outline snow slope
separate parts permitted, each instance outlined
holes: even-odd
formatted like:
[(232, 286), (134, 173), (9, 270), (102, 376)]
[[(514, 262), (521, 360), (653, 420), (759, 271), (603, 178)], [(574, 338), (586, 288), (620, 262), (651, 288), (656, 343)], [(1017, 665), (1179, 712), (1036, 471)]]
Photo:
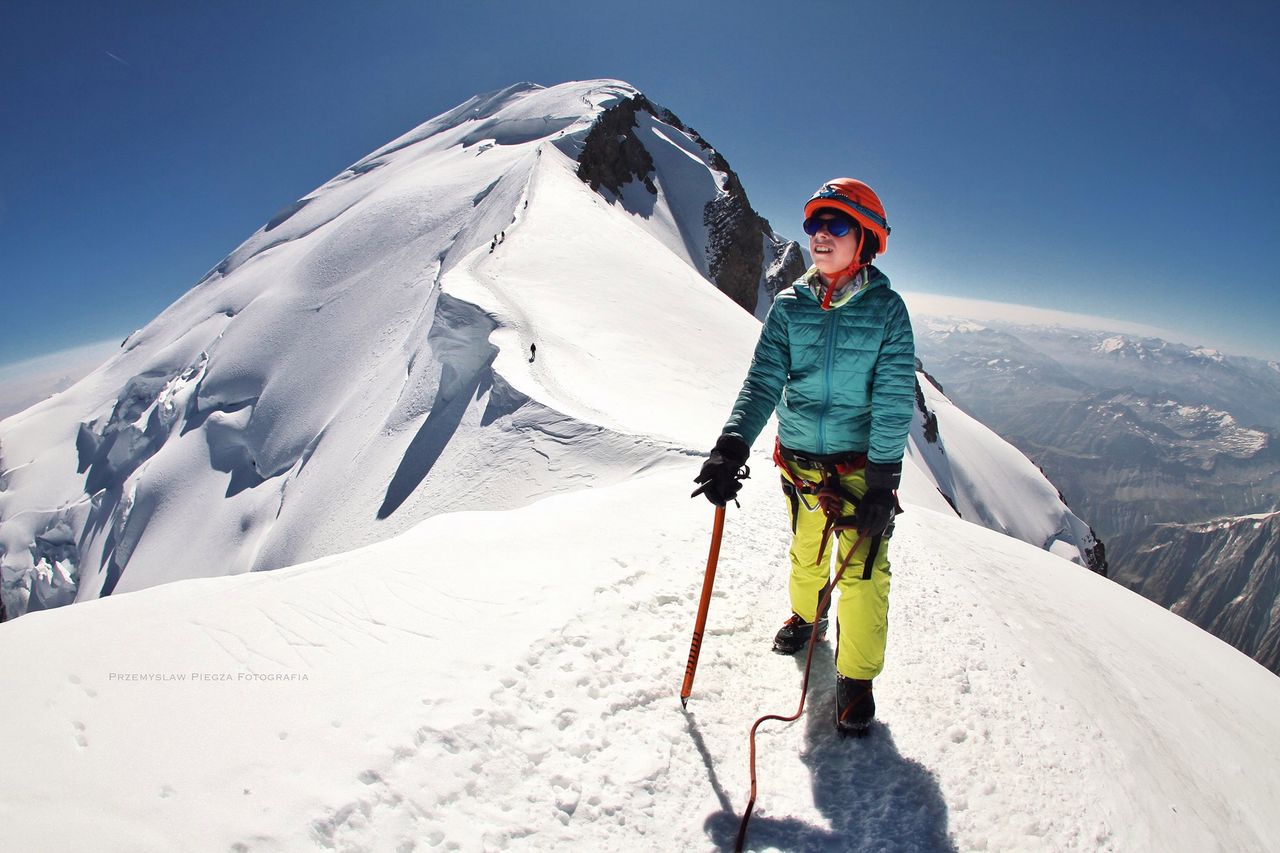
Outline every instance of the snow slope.
[(1071, 512), (1044, 473), (1014, 446), (994, 435), (989, 429), (954, 405), (928, 377), (917, 374), (917, 383), (929, 412), (936, 418), (939, 439), (931, 443), (924, 434), (923, 420), (918, 414), (913, 425), (908, 457), (922, 469), (930, 482), (962, 518), (1051, 551), (1087, 566), (1087, 553), (1097, 542), (1088, 524)]
[[(785, 511), (771, 482), (749, 482), (741, 511), (731, 511), (700, 667), (687, 715), (677, 700), (712, 516), (706, 504), (687, 500), (687, 464), (611, 486), (551, 497), (519, 510), (438, 515), (392, 541), (278, 572), (185, 582), (24, 617), (3, 627), (5, 648), (25, 666), (6, 668), (4, 722), (10, 737), (0, 769), (0, 826), (7, 850), (43, 850), (713, 850), (731, 846), (747, 791), (746, 732), (756, 715), (792, 710), (798, 698), (797, 662), (767, 652), (785, 608)], [(888, 668), (876, 685), (883, 727), (865, 742), (839, 740), (833, 733), (830, 644), (817, 657), (810, 713), (792, 727), (767, 726), (760, 739), (760, 795), (750, 849), (1238, 851), (1276, 849), (1280, 836), (1274, 805), (1280, 793), (1280, 681), (1254, 662), (1163, 609), (1049, 553), (943, 514), (911, 505), (898, 523)]]

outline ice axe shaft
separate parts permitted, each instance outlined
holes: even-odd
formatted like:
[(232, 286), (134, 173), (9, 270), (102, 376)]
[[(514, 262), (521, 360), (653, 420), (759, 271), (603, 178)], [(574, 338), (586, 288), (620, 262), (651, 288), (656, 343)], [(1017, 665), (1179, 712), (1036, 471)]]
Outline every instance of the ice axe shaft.
[(682, 706), (687, 708), (687, 702), (691, 693), (707, 618), (725, 520), (726, 507), (722, 505), (716, 506), (711, 543), (691, 645), (683, 683), (680, 694)]

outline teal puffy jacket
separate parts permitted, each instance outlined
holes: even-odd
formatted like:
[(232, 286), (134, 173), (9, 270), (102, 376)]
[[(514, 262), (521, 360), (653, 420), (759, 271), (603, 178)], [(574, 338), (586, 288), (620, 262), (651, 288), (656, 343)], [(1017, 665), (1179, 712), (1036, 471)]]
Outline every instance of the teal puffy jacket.
[(908, 313), (900, 296), (890, 288), (887, 276), (869, 265), (836, 301), (824, 312), (815, 291), (816, 267), (776, 296), (764, 323), (747, 376), (723, 431), (753, 444), (776, 407), (781, 444), (791, 450), (818, 455), (864, 451), (872, 463), (894, 463), (902, 460), (915, 406), (915, 365), (914, 342)]

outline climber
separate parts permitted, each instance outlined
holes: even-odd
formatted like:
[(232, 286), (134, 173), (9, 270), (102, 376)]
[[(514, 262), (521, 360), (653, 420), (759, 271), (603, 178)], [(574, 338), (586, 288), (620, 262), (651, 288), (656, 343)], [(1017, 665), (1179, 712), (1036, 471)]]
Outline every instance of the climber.
[(896, 494), (915, 403), (914, 343), (908, 313), (901, 298), (871, 261), (885, 250), (890, 230), (881, 201), (869, 185), (850, 178), (837, 178), (823, 185), (804, 205), (804, 224), (814, 265), (775, 299), (766, 318), (745, 380), (720, 436), (696, 479), (698, 492), (720, 507), (735, 499), (751, 447), (775, 409), (779, 420), (773, 461), (779, 466), (792, 526), (789, 587), (791, 615), (774, 638), (773, 651), (791, 655), (805, 648), (813, 632), (824, 639), (829, 614), (817, 610), (830, 585), (832, 560), (848, 567), (838, 584), (836, 726), (841, 735), (864, 736), (876, 713), (871, 684), (884, 666), (890, 579), (888, 544), (898, 506)]

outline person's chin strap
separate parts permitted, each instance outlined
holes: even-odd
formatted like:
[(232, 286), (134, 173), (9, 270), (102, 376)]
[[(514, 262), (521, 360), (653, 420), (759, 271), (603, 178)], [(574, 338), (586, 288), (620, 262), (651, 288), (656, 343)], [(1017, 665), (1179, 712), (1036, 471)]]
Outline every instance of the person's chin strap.
[(847, 282), (853, 280), (866, 264), (861, 263), (861, 258), (865, 233), (859, 228), (858, 244), (855, 251), (854, 260), (849, 266), (832, 276), (826, 289), (821, 305), (823, 310), (830, 310), (830, 305), (834, 292)]

